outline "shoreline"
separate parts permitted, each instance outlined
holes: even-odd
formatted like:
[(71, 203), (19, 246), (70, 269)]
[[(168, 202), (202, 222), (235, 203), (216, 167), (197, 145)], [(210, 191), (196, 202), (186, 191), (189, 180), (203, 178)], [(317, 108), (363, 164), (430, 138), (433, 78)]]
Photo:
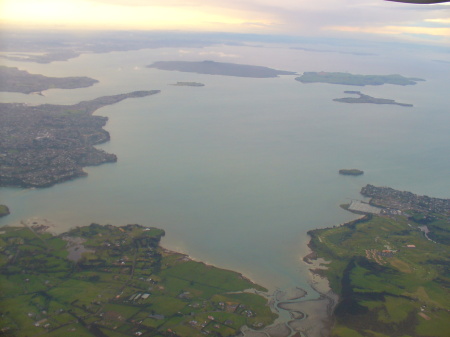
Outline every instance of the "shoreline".
[[(281, 289), (271, 290), (259, 284), (253, 279), (238, 271), (232, 269), (219, 267), (185, 253), (160, 245), (164, 254), (179, 255), (181, 259), (200, 263), (209, 268), (215, 268), (230, 271), (253, 285), (242, 292), (256, 293), (266, 298), (271, 310), (279, 316), (273, 324), (261, 330), (255, 330), (247, 326), (241, 327), (242, 334), (246, 337), (297, 337), (301, 332), (305, 337), (324, 336), (332, 329), (334, 322), (332, 311), (338, 302), (338, 297), (329, 287), (328, 280), (314, 271), (324, 269), (323, 264), (327, 261), (311, 257), (315, 253), (309, 245), (310, 240), (307, 245), (310, 252), (301, 259), (308, 265), (309, 283), (310, 287), (317, 293), (317, 297), (312, 299), (305, 299), (306, 295), (312, 295), (300, 287), (289, 289)], [(58, 229), (58, 224), (46, 218), (40, 217), (31, 217), (18, 223), (5, 226), (12, 227), (18, 226), (28, 227), (34, 231), (45, 232), (55, 235), (61, 235), (69, 230)], [(312, 334), (308, 334), (307, 331), (316, 331)]]
[[(238, 271), (228, 268), (221, 267), (192, 256), (183, 252), (174, 249), (170, 249), (161, 244), (160, 247), (165, 254), (178, 254), (184, 259), (202, 264), (207, 267), (211, 268), (215, 268), (232, 272), (238, 274), (240, 278), (247, 281), (256, 286), (255, 288), (249, 288), (262, 293), (265, 297), (269, 298), (272, 296), (269, 289), (264, 286), (259, 284), (253, 279)], [(27, 227), (29, 228), (38, 227), (40, 231), (49, 233), (55, 236), (58, 236), (67, 232), (75, 227), (71, 227), (67, 229), (58, 229), (58, 224), (47, 218), (37, 216), (28, 218), (25, 220), (21, 220), (18, 222), (0, 226), (0, 227)], [(155, 228), (145, 226), (141, 225), (146, 228)], [(81, 227), (88, 226), (91, 224), (80, 226)], [(112, 225), (116, 227), (121, 227), (117, 225)], [(257, 289), (257, 287), (264, 288), (262, 289)]]
[[(304, 301), (300, 301), (292, 308), (305, 314), (305, 318), (299, 321), (287, 322), (293, 327), (300, 330), (306, 337), (325, 336), (329, 336), (335, 324), (334, 310), (340, 301), (340, 296), (334, 292), (330, 285), (329, 279), (323, 274), (327, 268), (326, 264), (331, 262), (319, 257), (312, 244), (312, 238), (311, 233), (320, 228), (308, 231), (308, 236), (311, 238), (307, 244), (309, 251), (302, 259), (308, 269), (309, 278), (308, 282), (310, 286), (319, 296), (318, 298)], [(352, 225), (368, 218), (368, 215), (362, 215), (356, 219), (337, 225), (337, 227)]]
[[(206, 268), (214, 268), (218, 269), (232, 272), (240, 276), (240, 278), (249, 282), (256, 287), (247, 289), (248, 290), (253, 290), (256, 292), (261, 293), (264, 297), (268, 298), (271, 296), (268, 289), (264, 286), (259, 284), (252, 279), (235, 270), (226, 268), (220, 267), (211, 263), (206, 262), (197, 258), (193, 257), (188, 254), (167, 248), (161, 245), (160, 247), (164, 253), (170, 255), (170, 254), (175, 255), (181, 255), (181, 258), (186, 261), (191, 261), (203, 264)], [(257, 287), (264, 288), (262, 289), (257, 289)], [(146, 227), (149, 228), (151, 227)]]

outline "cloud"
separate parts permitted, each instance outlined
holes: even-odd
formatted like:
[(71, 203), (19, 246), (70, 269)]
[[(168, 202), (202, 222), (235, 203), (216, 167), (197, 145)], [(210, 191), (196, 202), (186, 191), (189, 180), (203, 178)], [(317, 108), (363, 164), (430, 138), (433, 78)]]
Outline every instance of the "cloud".
[(218, 52), (210, 51), (208, 52), (199, 52), (198, 55), (205, 56), (217, 56), (221, 58), (238, 58), (239, 56), (240, 55), (233, 54), (229, 54), (221, 52)]
[[(2, 4), (0, 18), (10, 22), (14, 17), (20, 23), (39, 19), (41, 23), (66, 24), (92, 26), (97, 25), (102, 28), (195, 30), (271, 34), (314, 36), (327, 34), (338, 31), (342, 33), (353, 31), (374, 35), (378, 34), (387, 35), (385, 27), (399, 26), (404, 27), (424, 27), (432, 25), (438, 28), (444, 28), (449, 19), (450, 5), (446, 4), (426, 6), (410, 5), (379, 0), (323, 0), (319, 1), (303, 0), (152, 0), (39, 0), (0, 0)], [(346, 29), (336, 30), (329, 27), (347, 27)], [(433, 30), (438, 34), (446, 30)]]
[(170, 0), (161, 1), (143, 0), (88, 0), (91, 2), (95, 2), (110, 5), (130, 7), (180, 7), (197, 6), (201, 6), (201, 1), (192, 1), (186, 0), (188, 1)]
[(331, 26), (324, 29), (335, 31), (348, 32), (367, 33), (374, 34), (397, 35), (406, 34), (406, 35), (429, 36), (450, 36), (450, 28), (428, 27), (406, 26), (394, 26), (372, 27), (363, 27), (341, 26)]

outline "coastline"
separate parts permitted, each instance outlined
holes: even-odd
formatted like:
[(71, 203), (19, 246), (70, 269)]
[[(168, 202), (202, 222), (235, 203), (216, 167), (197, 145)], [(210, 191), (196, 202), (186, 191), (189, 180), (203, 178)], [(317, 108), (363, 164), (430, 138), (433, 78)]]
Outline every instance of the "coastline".
[(179, 252), (175, 250), (169, 249), (161, 245), (160, 247), (164, 254), (171, 255), (180, 255), (180, 258), (185, 261), (190, 261), (202, 264), (207, 268), (215, 268), (221, 270), (228, 271), (234, 273), (239, 276), (239, 278), (248, 282), (252, 284), (255, 288), (250, 288), (242, 292), (252, 292), (247, 290), (254, 290), (253, 292), (258, 292), (258, 294), (262, 295), (267, 298), (271, 297), (268, 292), (268, 289), (261, 285), (255, 282), (255, 281), (239, 272), (231, 269), (223, 268), (213, 264), (204, 261), (191, 256), (185, 253)]
[[(271, 296), (267, 288), (261, 285), (256, 282), (251, 278), (246, 276), (240, 272), (234, 270), (221, 267), (192, 256), (183, 252), (172, 249), (166, 248), (164, 245), (160, 244), (160, 247), (163, 252), (168, 255), (180, 255), (181, 258), (187, 261), (191, 261), (203, 264), (206, 267), (211, 268), (215, 268), (223, 270), (232, 272), (238, 274), (240, 278), (249, 282), (256, 287), (251, 289), (255, 289), (255, 291), (261, 292), (267, 297)], [(58, 229), (58, 224), (49, 219), (41, 217), (32, 217), (21, 221), (18, 223), (14, 223), (4, 226), (11, 227), (38, 227), (40, 231), (49, 233), (55, 236), (60, 235), (74, 228), (64, 229)], [(147, 228), (151, 228), (153, 227), (142, 226)], [(116, 227), (121, 227), (119, 226), (113, 225)], [(83, 226), (89, 226), (88, 224)]]
[[(325, 275), (324, 271), (328, 268), (325, 266), (331, 262), (319, 257), (313, 244), (312, 237), (315, 231), (322, 229), (316, 229), (308, 231), (310, 239), (307, 245), (309, 253), (302, 257), (302, 261), (307, 265), (309, 273), (309, 278), (308, 282), (312, 289), (319, 294), (318, 298), (297, 303), (292, 309), (300, 311), (305, 315), (305, 319), (300, 321), (291, 323), (291, 326), (302, 331), (303, 334), (307, 337), (324, 336), (322, 337), (330, 336), (332, 330), (335, 324), (334, 310), (340, 301), (340, 296), (331, 288), (329, 279)], [(368, 218), (366, 214), (353, 220), (340, 224), (335, 227), (346, 226), (351, 226)]]
[[(246, 337), (298, 337), (301, 332), (305, 337), (327, 336), (333, 326), (334, 322), (332, 314), (338, 300), (338, 296), (332, 292), (326, 278), (318, 274), (315, 270), (327, 268), (321, 265), (327, 263), (321, 258), (310, 258), (309, 262), (305, 261), (307, 257), (315, 253), (308, 244), (310, 251), (303, 259), (309, 266), (309, 278), (308, 282), (313, 290), (319, 295), (314, 299), (305, 299), (308, 294), (306, 290), (299, 288), (286, 289), (271, 291), (240, 272), (230, 269), (222, 268), (179, 251), (167, 248), (162, 245), (160, 247), (164, 255), (174, 255), (187, 262), (191, 261), (199, 263), (208, 268), (215, 268), (235, 273), (238, 277), (251, 283), (253, 286), (240, 292), (257, 294), (267, 299), (267, 303), (273, 312), (278, 315), (273, 324), (266, 327), (261, 330), (256, 330), (251, 327), (245, 326), (241, 328), (242, 335)], [(58, 229), (58, 224), (46, 218), (32, 217), (20, 222), (20, 224), (13, 224), (9, 226), (21, 226), (30, 228), (34, 231), (50, 233), (57, 236), (67, 231)], [(83, 242), (68, 242), (68, 246), (72, 245), (73, 250), (79, 249)]]
[[(148, 314), (147, 307), (158, 311), (170, 321), (173, 314), (177, 317), (183, 307), (184, 323), (180, 324), (181, 336), (189, 336), (183, 328), (187, 326), (203, 331), (206, 325), (229, 331), (234, 331), (233, 335), (242, 336), (242, 330), (260, 331), (277, 320), (279, 315), (271, 307), (271, 297), (267, 290), (240, 273), (229, 269), (221, 268), (195, 260), (187, 255), (160, 246), (160, 238), (165, 235), (164, 230), (135, 224), (121, 226), (93, 224), (86, 226), (78, 226), (62, 233), (56, 234), (58, 226), (47, 219), (35, 217), (20, 221), (20, 225), (5, 226), (4, 234), (25, 230), (32, 239), (44, 244), (40, 249), (56, 247), (61, 254), (74, 263), (80, 266), (76, 272), (85, 273), (81, 269), (86, 268), (95, 274), (96, 279), (86, 279), (83, 275), (75, 277), (73, 282), (82, 282), (76, 286), (85, 287), (85, 282), (91, 282), (90, 287), (98, 287), (97, 281), (105, 282), (109, 275), (120, 284), (114, 283), (116, 289), (109, 293), (116, 296), (95, 301), (94, 305), (100, 305), (103, 311), (114, 305), (117, 312), (125, 313), (130, 307), (136, 307), (136, 303), (127, 298), (139, 291), (147, 291), (139, 302), (141, 305), (150, 295), (152, 300), (139, 310), (144, 316)], [(95, 335), (96, 328), (108, 329), (108, 317), (85, 308), (90, 306), (86, 304), (80, 309), (102, 321), (88, 330)], [(69, 306), (79, 307), (75, 303), (86, 301), (92, 305), (91, 293), (85, 295), (75, 294), (68, 294), (77, 300), (67, 302)], [(139, 329), (154, 332), (156, 328), (141, 322)], [(98, 269), (94, 268), (105, 256), (112, 260)], [(156, 272), (148, 273), (146, 265), (156, 263)], [(35, 329), (32, 322), (28, 322), (22, 329)], [(44, 292), (60, 285), (47, 282), (48, 286)], [(169, 306), (159, 306), (162, 298), (167, 299)], [(197, 308), (199, 299), (203, 301), (203, 309), (209, 303), (205, 310)], [(124, 255), (110, 254), (119, 249)], [(41, 318), (48, 320), (47, 312), (43, 312)], [(20, 244), (29, 245), (28, 237)], [(198, 325), (201, 319), (207, 319), (202, 325)], [(150, 287), (146, 283), (143, 287), (142, 282), (151, 282)], [(118, 324), (126, 324), (122, 318)], [(58, 330), (64, 326), (56, 324)], [(112, 251), (105, 255), (105, 249)], [(19, 288), (18, 295), (24, 295)], [(34, 280), (33, 275), (26, 280)], [(9, 297), (5, 297), (9, 301), (13, 301)], [(148, 232), (149, 236), (141, 235)], [(119, 267), (120, 271), (112, 270)], [(173, 323), (175, 328), (179, 323)]]
[[(306, 263), (315, 267), (313, 270), (318, 269), (322, 269), (324, 268), (320, 268), (320, 263), (316, 267), (315, 263), (317, 260), (321, 260), (318, 257), (317, 252), (314, 250), (312, 242), (312, 233), (313, 233), (317, 230), (331, 228), (329, 227), (325, 227), (323, 228), (319, 228), (312, 230), (308, 231), (307, 234), (309, 235), (310, 239), (307, 245), (308, 249), (309, 247), (310, 252), (301, 259)], [(360, 221), (368, 219), (370, 217), (366, 214), (362, 215), (360, 215), (357, 219), (351, 220), (347, 222), (334, 226), (335, 227), (347, 226), (347, 225), (351, 226), (360, 222)], [(312, 268), (308, 269), (311, 271)], [(321, 259), (324, 261), (326, 260)], [(320, 262), (323, 263), (325, 262)]]

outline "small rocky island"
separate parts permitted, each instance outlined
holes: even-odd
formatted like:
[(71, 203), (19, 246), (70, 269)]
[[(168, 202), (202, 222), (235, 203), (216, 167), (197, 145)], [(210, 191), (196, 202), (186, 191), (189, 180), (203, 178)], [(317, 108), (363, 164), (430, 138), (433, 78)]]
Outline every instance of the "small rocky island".
[(178, 82), (174, 84), (171, 85), (176, 86), (186, 86), (197, 87), (201, 87), (205, 86), (205, 84), (197, 82)]
[(137, 91), (129, 93), (102, 97), (72, 105), (49, 105), (29, 106), (25, 104), (13, 103), (0, 103), (0, 186), (45, 187), (70, 179), (86, 175), (82, 167), (117, 161), (117, 157), (93, 146), (110, 140), (110, 135), (103, 127), (107, 121), (107, 117), (93, 116), (92, 113), (101, 107), (117, 103), (125, 99), (143, 97), (159, 93), (159, 89), (150, 91)]
[(38, 74), (31, 74), (26, 71), (20, 70), (18, 68), (12, 67), (0, 66), (0, 91), (7, 92), (18, 92), (28, 94), (35, 92), (40, 92), (45, 90), (54, 88), (65, 89), (73, 89), (89, 87), (98, 82), (97, 80), (87, 77), (66, 77), (62, 78), (52, 77), (48, 77)]
[(320, 72), (306, 72), (301, 76), (294, 79), (303, 83), (323, 83), (358, 86), (391, 84), (404, 86), (407, 85), (415, 85), (419, 81), (424, 81), (423, 79), (417, 78), (407, 78), (397, 74), (389, 75), (364, 75), (336, 72)]
[(391, 99), (377, 98), (367, 95), (364, 94), (359, 91), (344, 91), (344, 93), (357, 95), (360, 97), (351, 97), (339, 98), (333, 99), (333, 101), (345, 103), (359, 103), (382, 104), (386, 104), (397, 105), (405, 107), (413, 107), (413, 105), (412, 104), (400, 103), (396, 102), (396, 101)]
[(364, 171), (357, 169), (340, 169), (339, 172), (339, 174), (344, 175), (356, 176), (363, 175), (364, 173)]
[(186, 72), (203, 74), (241, 77), (260, 78), (272, 78), (277, 77), (280, 75), (296, 75), (295, 72), (276, 70), (271, 68), (259, 66), (238, 64), (230, 63), (226, 63), (211, 61), (192, 62), (186, 61), (159, 61), (147, 66), (149, 68), (155, 68), (161, 70)]

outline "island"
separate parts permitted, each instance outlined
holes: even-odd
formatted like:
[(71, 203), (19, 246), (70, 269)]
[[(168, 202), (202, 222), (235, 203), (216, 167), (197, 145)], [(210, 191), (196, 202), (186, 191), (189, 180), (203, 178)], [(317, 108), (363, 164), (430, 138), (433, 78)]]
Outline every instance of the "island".
[(364, 171), (357, 169), (340, 169), (339, 172), (339, 174), (343, 175), (347, 175), (356, 176), (363, 175), (364, 173)]
[(37, 74), (31, 74), (26, 71), (20, 70), (17, 68), (12, 67), (0, 66), (0, 91), (7, 92), (18, 92), (28, 94), (35, 92), (39, 93), (45, 90), (54, 88), (65, 89), (72, 89), (89, 87), (98, 82), (97, 80), (87, 77), (65, 77), (61, 78), (53, 77), (48, 77)]
[(239, 273), (218, 268), (191, 260), (188, 256), (165, 249), (158, 244), (165, 231), (134, 224), (119, 226), (93, 224), (76, 228), (58, 235), (52, 235), (44, 225), (28, 225), (23, 222), (23, 227), (2, 227), (0, 234), (0, 253), (1, 313), (0, 330), (3, 336), (102, 336), (155, 336), (168, 337), (237, 336), (243, 326), (254, 329), (261, 329), (274, 322), (277, 317), (271, 310), (266, 297), (261, 295), (266, 289), (252, 282)]
[(103, 127), (107, 121), (106, 117), (91, 115), (95, 111), (104, 106), (114, 104), (128, 98), (137, 98), (157, 94), (159, 90), (150, 91), (137, 91), (129, 93), (102, 97), (72, 105), (52, 105), (48, 104), (36, 106), (16, 103), (0, 103), (0, 186), (43, 187), (47, 187), (60, 182), (86, 175), (82, 167), (117, 161), (117, 157), (93, 146), (110, 140), (110, 135)]
[(340, 296), (334, 312), (335, 323), (331, 335), (337, 337), (363, 337), (367, 336), (388, 337), (396, 336), (425, 337), (446, 337), (450, 328), (450, 302), (448, 265), (450, 264), (450, 199), (431, 198), (388, 188), (368, 185), (360, 191), (364, 196), (373, 196), (375, 205), (383, 206), (382, 211), (376, 214), (369, 210), (358, 219), (342, 225), (309, 231), (312, 253), (303, 259), (308, 263), (323, 263), (321, 268), (314, 268), (312, 272), (328, 279), (331, 289)]
[(185, 86), (200, 87), (205, 86), (205, 84), (197, 82), (178, 82), (174, 84), (171, 85), (176, 86)]
[(10, 214), (9, 208), (5, 205), (0, 205), (0, 217), (2, 217)]
[(415, 85), (419, 81), (424, 81), (423, 79), (417, 78), (407, 78), (397, 74), (389, 75), (362, 75), (339, 72), (320, 72), (306, 72), (301, 76), (294, 79), (303, 83), (323, 83), (358, 86), (391, 84), (404, 86), (407, 85)]
[(272, 78), (277, 77), (280, 75), (296, 75), (295, 72), (276, 70), (271, 68), (259, 66), (230, 63), (226, 63), (211, 61), (192, 62), (186, 61), (159, 61), (147, 66), (149, 68), (153, 68), (161, 70), (186, 72), (203, 74), (241, 77), (260, 78)]
[(367, 95), (364, 94), (359, 91), (344, 91), (344, 93), (357, 95), (360, 97), (351, 97), (339, 98), (333, 99), (333, 101), (345, 103), (359, 103), (382, 104), (386, 104), (397, 105), (405, 107), (413, 107), (413, 105), (411, 104), (403, 103), (399, 103), (394, 100), (391, 99), (377, 98)]

